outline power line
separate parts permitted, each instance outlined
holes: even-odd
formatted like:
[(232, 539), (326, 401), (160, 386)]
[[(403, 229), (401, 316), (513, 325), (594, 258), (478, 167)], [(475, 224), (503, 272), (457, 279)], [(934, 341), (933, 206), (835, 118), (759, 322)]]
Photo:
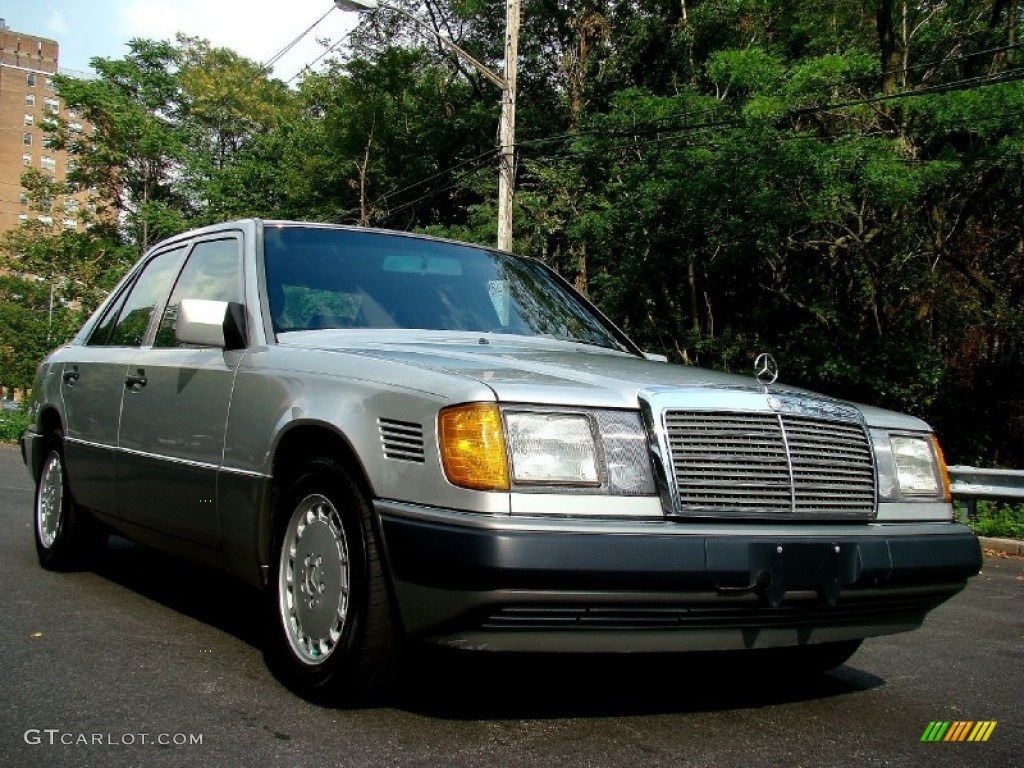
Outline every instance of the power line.
[(972, 52), (945, 59), (935, 60), (905, 67), (900, 67), (882, 71), (881, 75), (899, 74), (922, 69), (926, 69), (935, 66), (943, 66), (947, 64), (963, 61), (985, 55), (1000, 53), (1006, 52), (1024, 47), (1024, 43), (1016, 43)]
[[(387, 215), (392, 216), (453, 188), (459, 185), (461, 182), (479, 172), (484, 167), (485, 163), (481, 160), (475, 164), (465, 172), (457, 176), (442, 186), (428, 191), (423, 195), (415, 199), (402, 204), (394, 208), (387, 210)], [(497, 155), (496, 151), (487, 153), (489, 155)]]
[(402, 188), (387, 193), (375, 199), (371, 205), (375, 206), (384, 201), (393, 197), (430, 182), (437, 178), (451, 173), (469, 164), (480, 164), (485, 159), (489, 160), (497, 155), (498, 149), (491, 149), (483, 152), (476, 156), (463, 161), (453, 166), (437, 172), (423, 179), (417, 181)]
[(354, 30), (351, 30), (344, 34), (333, 44), (324, 51), (316, 58), (312, 61), (304, 66), (290, 78), (285, 83), (289, 84), (305, 72), (311, 69), (326, 56), (338, 48), (340, 44), (350, 37)]
[(903, 92), (878, 96), (835, 104), (820, 105), (802, 110), (793, 110), (794, 114), (814, 113), (823, 112), (852, 107), (935, 94), (939, 94), (963, 90), (971, 90), (985, 86), (1017, 81), (1024, 79), (1024, 67), (997, 73), (978, 76), (948, 83), (934, 85)]
[(335, 10), (336, 6), (332, 5), (325, 13), (295, 38), (262, 65), (265, 68), (270, 71), (276, 63), (325, 19), (331, 12)]
[[(609, 130), (605, 128), (594, 128), (592, 129), (585, 129), (539, 138), (517, 141), (517, 147), (529, 146), (560, 141), (573, 140), (592, 135), (613, 136), (617, 135), (626, 136), (637, 135), (637, 131), (623, 130)], [(676, 113), (655, 118), (646, 124), (651, 127), (644, 130), (655, 131), (654, 125), (661, 123), (717, 112), (728, 110), (728, 105), (723, 103), (707, 108)]]
[[(467, 171), (452, 179), (441, 186), (430, 190), (419, 197), (401, 204), (394, 208), (385, 210), (385, 216), (391, 216), (416, 205), (428, 199), (451, 189), (483, 168), (487, 162), (498, 155), (495, 148), (463, 161), (451, 167), (401, 188), (384, 194), (374, 199), (368, 206), (371, 211), (376, 208), (384, 201), (405, 192), (423, 185), (434, 179), (452, 172), (468, 165), (473, 165)], [(342, 219), (362, 213), (358, 207), (347, 210), (340, 214)]]
[[(729, 118), (666, 130), (654, 127), (647, 127), (632, 131), (590, 131), (586, 135), (597, 134), (614, 139), (656, 136), (642, 141), (620, 142), (612, 145), (581, 150), (568, 150), (560, 154), (543, 155), (533, 158), (547, 160), (573, 159), (637, 149), (670, 142), (690, 134), (717, 128), (739, 127), (743, 122), (738, 118)], [(890, 101), (973, 89), (1022, 80), (1024, 76), (1024, 67), (1000, 73), (980, 76), (899, 93), (866, 98), (845, 102), (791, 110), (786, 113), (787, 117), (802, 117), (855, 107)], [(545, 140), (535, 140), (533, 144), (543, 143)], [(571, 138), (579, 138), (580, 133)]]
[[(584, 129), (569, 133), (560, 134), (516, 142), (519, 147), (581, 138), (591, 135), (614, 136), (626, 136), (645, 135), (658, 132), (656, 125), (728, 109), (725, 103), (702, 109), (684, 111), (662, 116), (648, 121), (645, 128), (641, 130), (609, 130), (605, 128)], [(934, 60), (911, 66), (884, 70), (880, 73), (856, 77), (830, 83), (823, 83), (823, 88), (835, 88), (857, 84), (867, 79), (908, 72), (918, 69), (947, 65), (986, 55), (1024, 48), (1024, 43), (1017, 43), (963, 54), (947, 59)], [(848, 103), (829, 106), (828, 109), (836, 109), (842, 106), (866, 104), (897, 98), (903, 98), (906, 94), (925, 95), (925, 91), (919, 90), (900, 94), (852, 101)], [(999, 77), (1000, 73), (992, 75), (984, 75), (953, 83), (937, 84), (925, 87), (936, 93), (962, 89), (950, 87), (956, 84)], [(808, 113), (820, 111), (820, 107), (805, 108)], [(697, 125), (697, 129), (705, 125)], [(996, 79), (990, 82), (1000, 82)]]
[[(522, 158), (527, 163), (538, 163), (581, 158), (639, 149), (673, 142), (698, 132), (724, 127), (737, 127), (742, 122), (737, 119), (706, 122), (665, 132), (655, 138), (580, 151), (573, 151), (552, 155), (543, 155)], [(452, 188), (468, 177), (480, 170), (482, 159), (493, 155), (495, 151), (491, 150), (455, 166), (378, 197), (370, 207), (375, 207), (378, 203), (424, 184), (470, 163), (475, 163), (475, 167), (448, 182), (444, 185), (388, 211), (388, 215), (393, 215)], [(925, 90), (892, 95), (893, 98), (926, 95), (936, 92), (946, 92), (953, 83), (945, 86), (937, 86)], [(989, 80), (969, 87), (982, 87), (993, 83), (1024, 79), (1024, 69), (1020, 69), (1013, 78), (1005, 78), (995, 81)], [(818, 140), (820, 137), (805, 135), (775, 136), (775, 141)], [(715, 148), (720, 145), (713, 143), (696, 144), (691, 142), (688, 146), (692, 148)], [(959, 82), (958, 91), (967, 89), (966, 84), (983, 78), (972, 78)], [(827, 105), (816, 110), (827, 111), (833, 105)], [(865, 99), (862, 103), (870, 103), (878, 99)], [(925, 162), (907, 158), (904, 162)], [(1002, 155), (991, 159), (999, 159), (1011, 155)], [(849, 103), (839, 106), (849, 107)], [(847, 134), (852, 137), (859, 134)], [(990, 121), (996, 116), (989, 116)]]
[[(587, 157), (637, 149), (669, 143), (703, 131), (739, 126), (742, 121), (737, 118), (727, 118), (682, 126), (669, 130), (656, 127), (660, 124), (727, 110), (729, 105), (724, 104), (658, 117), (639, 128), (631, 130), (612, 130), (597, 128), (536, 138), (517, 142), (518, 148), (573, 141), (595, 135), (608, 138), (635, 138), (654, 135), (655, 138), (581, 150), (522, 158), (527, 162), (539, 163)], [(985, 87), (1024, 79), (1024, 66), (1006, 71), (927, 86), (909, 91), (792, 110), (785, 113), (789, 117), (806, 116), (883, 102)], [(483, 160), (495, 155), (495, 150), (490, 150), (396, 190), (381, 195), (372, 203), (372, 207), (468, 165), (475, 166), (442, 186), (388, 211), (388, 215), (393, 215), (450, 189), (480, 170)], [(1023, 43), (977, 51), (951, 58), (924, 63), (910, 67), (883, 71), (882, 75), (947, 64), (1024, 47)], [(777, 136), (778, 141), (819, 139), (813, 135)], [(715, 148), (714, 143), (691, 144), (691, 148)], [(855, 81), (827, 86), (851, 85)]]

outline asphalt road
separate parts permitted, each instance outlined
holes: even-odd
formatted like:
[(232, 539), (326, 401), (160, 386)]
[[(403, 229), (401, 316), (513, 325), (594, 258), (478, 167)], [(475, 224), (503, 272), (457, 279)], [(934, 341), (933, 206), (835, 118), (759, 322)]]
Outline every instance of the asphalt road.
[[(115, 538), (99, 571), (55, 575), (37, 567), (31, 532), (31, 486), (16, 449), (0, 445), (0, 766), (182, 766), (187, 765), (336, 766), (716, 766), (1019, 766), (1024, 758), (1024, 560), (990, 560), (966, 590), (934, 613), (918, 632), (869, 640), (844, 668), (802, 684), (755, 679), (719, 665), (604, 658), (480, 660), (463, 656), (416, 658), (403, 689), (375, 707), (333, 710), (306, 703), (280, 686), (265, 668), (259, 648), (258, 595), (228, 579), (155, 554)], [(934, 720), (997, 721), (988, 743), (921, 743), (924, 729)]]

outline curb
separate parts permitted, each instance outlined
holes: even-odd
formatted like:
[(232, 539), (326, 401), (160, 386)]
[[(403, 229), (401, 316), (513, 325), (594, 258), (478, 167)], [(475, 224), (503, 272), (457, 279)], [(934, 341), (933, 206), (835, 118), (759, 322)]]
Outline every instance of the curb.
[(982, 537), (978, 537), (980, 545), (983, 550), (990, 550), (998, 554), (1016, 557), (1024, 557), (1024, 541), (1012, 539)]

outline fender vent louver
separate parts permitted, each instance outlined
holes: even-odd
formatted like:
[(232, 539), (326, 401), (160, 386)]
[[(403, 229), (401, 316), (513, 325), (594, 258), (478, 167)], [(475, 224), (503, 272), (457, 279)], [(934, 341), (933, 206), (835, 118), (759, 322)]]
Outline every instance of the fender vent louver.
[(420, 424), (390, 419), (378, 418), (378, 424), (384, 456), (389, 459), (408, 461), (419, 463), (424, 463), (424, 448), (423, 429)]

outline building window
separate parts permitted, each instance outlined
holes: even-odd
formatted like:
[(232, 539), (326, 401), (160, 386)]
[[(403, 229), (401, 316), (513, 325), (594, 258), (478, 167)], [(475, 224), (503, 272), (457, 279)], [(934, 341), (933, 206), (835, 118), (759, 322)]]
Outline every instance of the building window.
[(28, 73), (26, 76), (26, 87), (34, 87), (36, 84), (36, 77), (34, 73)]
[(65, 199), (65, 209), (67, 213), (76, 213), (79, 208), (79, 201), (75, 198), (69, 197)]
[(18, 217), (19, 224), (26, 224), (28, 220), (28, 215), (24, 213), (20, 213)]
[(56, 168), (56, 162), (55, 158), (47, 156), (42, 156), (40, 162), (41, 169), (52, 172), (55, 172)]
[(65, 166), (66, 173), (70, 174), (76, 170), (78, 166), (78, 164), (76, 160), (72, 158), (67, 158)]
[(44, 103), (44, 108), (47, 113), (55, 115), (59, 113), (59, 101), (54, 98), (46, 97)]
[(28, 204), (28, 196), (26, 192), (22, 191), (20, 194), (20, 198), (19, 203), (24, 206)]
[(23, 144), (26, 146), (32, 146), (33, 142), (32, 134), (27, 132), (23, 134)]
[(52, 217), (47, 215), (40, 215), (36, 217), (38, 221), (47, 226), (52, 225), (53, 221)]
[(35, 107), (35, 94), (25, 94), (25, 105), (28, 107)]
[(84, 128), (81, 122), (73, 121), (68, 123), (68, 129), (72, 132), (77, 134), (83, 132)]
[(26, 113), (24, 116), (24, 126), (32, 126), (34, 123), (34, 119), (33, 115)]
[(32, 153), (23, 153), (23, 166), (32, 166)]
[(50, 78), (44, 77), (44, 88), (49, 91), (55, 91), (55, 86), (54, 81)]
[(77, 229), (77, 222), (73, 219), (65, 218), (63, 221), (63, 225), (65, 229), (69, 230), (73, 230)]

